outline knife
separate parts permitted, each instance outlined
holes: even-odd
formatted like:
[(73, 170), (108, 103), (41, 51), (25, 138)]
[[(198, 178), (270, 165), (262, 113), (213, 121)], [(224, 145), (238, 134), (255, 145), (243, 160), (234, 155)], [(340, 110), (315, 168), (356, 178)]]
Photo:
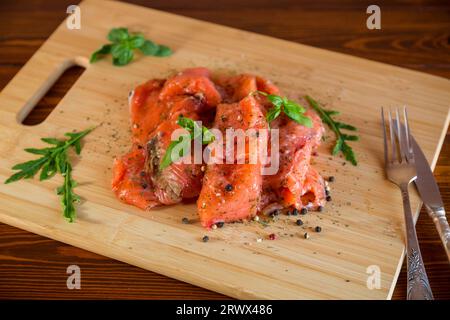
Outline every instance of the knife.
[(433, 173), (422, 151), (414, 138), (411, 135), (411, 142), (414, 154), (416, 164), (417, 176), (415, 183), (429, 216), (432, 218), (446, 251), (448, 258), (450, 262), (450, 228), (446, 216), (445, 210), (438, 186), (434, 178)]

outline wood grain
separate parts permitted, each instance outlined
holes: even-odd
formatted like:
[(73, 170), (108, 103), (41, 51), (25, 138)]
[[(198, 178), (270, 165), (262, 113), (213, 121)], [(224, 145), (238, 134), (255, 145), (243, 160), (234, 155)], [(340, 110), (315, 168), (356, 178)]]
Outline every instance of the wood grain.
[[(427, 248), (425, 248), (421, 241), (422, 246), (422, 250), (425, 251), (424, 253), (424, 258), (428, 269), (432, 268), (432, 272), (434, 273), (435, 267), (440, 268), (440, 272), (435, 271), (436, 276), (435, 278), (431, 275), (429, 275), (430, 277), (431, 284), (434, 290), (437, 297), (448, 297), (448, 287), (444, 287), (446, 286), (444, 285), (449, 283), (448, 279), (448, 273), (449, 272), (445, 273), (446, 269), (444, 268), (447, 266), (447, 271), (448, 269), (448, 265), (445, 265), (443, 265), (442, 260), (443, 262), (442, 257), (439, 257), (439, 245), (437, 237), (433, 238), (431, 238), (431, 234), (432, 236), (434, 231), (433, 228), (434, 228), (432, 224), (428, 223), (428, 229), (424, 229), (424, 230), (423, 234), (420, 228), (419, 229), (419, 236), (421, 240), (423, 239), (427, 239)], [(412, 64), (406, 66), (411, 67), (418, 69), (430, 71), (431, 73), (434, 73), (448, 76), (448, 70), (446, 72), (446, 68), (448, 69), (448, 61), (447, 59), (446, 61), (444, 55), (440, 56), (441, 55), (437, 55), (437, 60), (432, 60), (437, 62), (434, 66), (433, 63), (429, 63), (426, 65), (417, 65)], [(384, 46), (389, 46), (391, 45), (391, 43), (388, 37), (385, 42), (387, 43), (381, 42), (381, 44), (375, 44), (382, 46), (378, 49), (378, 53), (377, 56), (378, 60), (387, 59), (382, 61), (387, 61), (393, 63), (395, 63), (395, 59), (399, 58), (398, 59), (399, 62), (396, 64), (403, 65), (401, 64), (407, 62), (409, 58), (407, 59), (406, 60), (406, 56), (411, 56), (410, 52), (407, 51), (409, 50), (402, 50), (407, 52), (405, 52), (398, 54), (398, 57), (390, 57), (390, 51), (394, 50), (391, 48), (388, 48), (385, 53), (383, 47)], [(439, 171), (441, 167), (443, 171), (442, 177), (448, 177), (448, 156), (444, 160), (444, 165), (442, 165), (438, 166), (436, 171), (438, 175), (438, 179), (439, 177)], [(433, 54), (436, 51), (442, 50), (444, 52), (448, 52), (448, 43), (441, 48), (438, 46), (442, 44), (442, 40), (441, 42), (437, 41), (438, 42), (432, 41), (431, 44), (433, 46)], [(63, 286), (60, 292), (64, 292), (67, 296), (73, 295), (83, 294), (82, 297), (94, 297), (95, 295), (90, 296), (89, 293), (82, 289), (80, 293), (67, 292), (69, 291), (63, 287), (65, 286)], [(442, 32), (444, 35), (446, 30), (448, 33), (448, 24), (443, 23), (439, 23), (439, 17), (437, 20), (438, 22), (435, 30), (439, 30), (437, 33)], [(207, 12), (209, 14), (207, 14), (210, 19), (211, 15), (211, 10), (213, 11), (214, 9), (209, 9), (207, 8), (204, 10), (196, 8), (192, 8), (194, 9), (188, 9), (184, 12), (190, 13), (190, 11), (196, 11), (200, 16), (203, 12)], [(264, 20), (265, 19), (260, 18), (265, 14), (259, 11), (263, 10), (255, 10), (257, 11), (255, 21), (257, 21), (255, 25), (257, 25), (250, 28), (258, 28), (259, 23), (263, 24), (260, 22)], [(352, 6), (349, 2), (348, 4), (344, 3), (344, 7), (343, 10), (347, 10), (351, 11), (355, 13), (359, 12), (359, 7), (357, 6)], [(249, 29), (249, 27), (246, 27), (245, 23), (249, 23), (250, 24), (252, 22), (248, 22), (248, 19), (243, 23), (241, 18), (241, 22), (239, 22), (239, 19), (227, 19), (228, 20), (228, 24), (233, 23), (240, 23), (244, 24), (240, 27), (244, 29)], [(183, 290), (187, 290), (182, 294), (179, 296), (186, 296), (186, 292), (196, 292), (193, 286), (186, 285), (186, 287), (180, 287), (181, 293)], [(326, 3), (322, 8), (314, 8), (314, 6), (304, 6), (310, 10), (311, 12), (315, 10), (319, 12), (321, 11), (319, 10), (326, 10), (326, 8), (333, 8), (332, 4), (328, 7), (327, 7)], [(232, 15), (236, 13), (231, 13), (227, 12), (233, 10), (227, 10), (227, 8), (219, 8), (215, 10), (221, 10), (222, 14), (225, 16), (224, 20), (229, 15), (233, 16)], [(448, 190), (447, 188), (447, 193), (445, 193), (445, 187), (448, 187), (448, 182), (450, 181), (444, 181), (444, 190), (443, 195), (446, 200), (445, 199), (447, 205), (448, 203)], [(433, 5), (433, 10), (436, 10), (436, 12), (442, 11), (442, 6), (438, 3), (435, 2)], [(415, 39), (419, 38), (418, 42), (421, 46), (424, 45), (430, 45), (426, 43), (422, 44), (420, 41), (421, 34), (415, 35), (414, 34), (410, 36), (414, 39)], [(158, 290), (156, 290), (156, 296), (151, 293), (147, 292), (142, 294), (143, 295), (139, 297), (145, 297), (143, 296), (152, 297), (157, 297), (158, 293)], [(427, 221), (427, 217), (423, 214), (419, 220), (419, 226)], [(293, 31), (295, 31), (295, 26), (290, 26), (291, 30), (292, 30), (291, 34), (300, 34), (301, 36), (301, 32), (307, 32), (300, 30), (299, 29), (299, 33)], [(51, 296), (52, 292), (51, 290), (49, 291), (42, 290), (43, 294), (43, 296), (47, 296), (47, 297)], [(285, 17), (289, 17), (289, 13), (292, 12), (293, 8), (289, 6), (287, 6), (286, 11), (290, 11), (288, 12), (283, 12), (288, 15)], [(175, 11), (179, 10), (183, 11), (183, 9), (179, 7), (173, 6), (175, 7), (171, 7), (168, 9)], [(436, 293), (435, 285), (442, 285), (443, 288), (442, 293), (439, 289)], [(162, 297), (167, 297), (167, 295), (165, 296), (164, 293), (167, 288), (163, 289), (160, 289), (159, 293)], [(444, 148), (443, 152), (444, 156), (446, 151), (448, 155), (448, 147), (446, 150), (446, 146), (448, 146), (448, 139), (447, 137), (447, 141), (444, 147)], [(265, 27), (261, 26), (260, 27), (261, 32), (270, 34), (271, 31), (264, 30)], [(271, 7), (269, 3), (267, 7), (273, 10), (281, 10), (282, 14), (284, 9), (283, 10), (274, 8), (273, 6)], [(329, 45), (327, 41), (327, 40), (322, 38), (324, 43), (323, 46), (326, 47)], [(430, 253), (430, 257), (432, 257), (432, 259), (427, 261), (427, 257), (426, 252), (431, 252)], [(118, 292), (113, 290), (113, 292), (117, 292), (115, 297), (120, 297), (121, 291), (119, 290)], [(277, 36), (280, 37), (289, 37), (290, 35), (285, 34), (281, 34)], [(363, 41), (361, 46), (365, 46), (368, 43), (370, 43), (370, 41)], [(345, 43), (347, 43), (347, 38), (343, 37), (344, 41), (341, 45), (344, 44), (343, 46), (345, 47)], [(308, 39), (303, 39), (302, 43), (308, 43)], [(444, 18), (446, 13), (448, 18), (448, 8), (446, 12), (444, 9)], [(205, 294), (210, 294), (212, 296), (217, 296), (217, 294), (211, 293), (207, 293)], [(397, 9), (400, 12), (402, 8), (401, 4)], [(406, 49), (407, 47), (412, 44), (406, 41), (405, 42), (407, 46)], [(2, 248), (7, 247), (7, 245), (5, 246), (2, 239)], [(419, 25), (416, 30), (420, 31), (420, 27), (421, 29), (420, 22)], [(171, 293), (176, 297), (176, 293), (172, 293), (169, 290), (169, 297)], [(248, 5), (246, 9), (251, 9), (252, 5)], [(303, 12), (298, 12), (302, 10), (298, 10), (296, 11), (300, 14), (306, 14)], [(370, 49), (365, 50), (365, 48), (362, 48), (361, 51), (370, 51)], [(203, 4), (197, 2), (196, 6), (200, 6)], [(105, 268), (109, 268), (106, 265), (110, 265), (106, 262), (105, 262)], [(409, 23), (413, 24), (415, 22), (411, 21), (407, 21), (407, 23)], [(262, 7), (266, 4), (264, 3), (263, 3), (259, 2)], [(357, 50), (355, 50), (359, 52), (352, 52), (355, 54), (361, 53)], [(430, 245), (430, 251), (426, 251), (428, 249), (428, 245)], [(78, 259), (83, 258), (83, 254), (80, 254), (81, 257), (76, 259)], [(400, 289), (399, 297), (403, 293)], [(440, 71), (433, 72), (433, 69), (439, 70)], [(49, 286), (49, 288), (55, 287), (58, 285), (53, 285), (55, 286)], [(152, 2), (152, 5), (157, 6), (157, 2), (156, 4)], [(315, 34), (313, 33), (318, 31), (316, 30), (317, 31), (313, 31), (309, 34)], [(398, 46), (394, 46), (394, 49), (398, 49)], [(342, 49), (340, 50), (345, 52), (346, 48)], [(429, 30), (431, 35), (433, 31), (434, 30)], [(288, 19), (281, 19), (279, 20), (285, 21)], [(105, 260), (103, 261), (110, 261), (112, 260), (103, 259)], [(118, 264), (119, 265), (123, 265), (117, 262), (113, 262)], [(122, 290), (122, 294), (125, 298), (125, 295)], [(36, 297), (37, 296), (41, 295), (38, 293), (36, 293)], [(114, 293), (112, 293), (111, 297), (114, 297)], [(341, 13), (342, 12), (338, 12), (338, 17)], [(361, 55), (368, 54), (363, 52)], [(412, 45), (415, 46), (415, 42), (413, 42)], [(445, 60), (440, 61), (438, 60), (440, 59), (444, 59)], [(147, 274), (151, 274), (153, 273), (145, 272)], [(0, 282), (0, 285), (3, 285), (3, 282)], [(97, 275), (101, 275), (100, 271)], [(61, 279), (65, 279), (65, 275)], [(432, 279), (436, 279), (434, 283)], [(219, 13), (214, 16), (219, 16)], [(223, 23), (223, 22), (219, 20), (218, 22)], [(274, 31), (277, 32), (281, 32), (279, 29), (278, 31)], [(426, 53), (426, 52), (423, 53), (424, 57)], [(420, 60), (420, 57), (418, 57), (417, 60)], [(5, 292), (5, 290), (0, 290), (0, 291)], [(394, 4), (394, 9), (393, 9), (395, 12), (395, 6)], [(331, 29), (330, 28), (333, 32), (336, 30)], [(9, 297), (10, 296), (10, 292), (8, 292)], [(48, 291), (47, 295), (44, 293)], [(443, 19), (442, 21), (446, 21), (447, 20)], [(55, 23), (58, 24), (59, 20)], [(423, 50), (423, 47), (422, 49), (423, 51), (427, 51), (428, 50)], [(134, 270), (135, 268), (129, 267)], [(267, 17), (267, 13), (264, 13), (266, 14), (266, 19)], [(192, 14), (193, 17), (196, 14)], [(300, 29), (302, 28), (298, 27), (296, 28)], [(50, 30), (49, 34), (53, 30)], [(440, 160), (441, 162), (442, 160), (442, 156)], [(429, 264), (432, 267), (428, 267)], [(160, 276), (156, 275), (154, 276), (158, 277)], [(87, 293), (87, 296), (83, 295)], [(306, 34), (304, 37), (307, 38)], [(443, 63), (444, 67), (441, 66)], [(10, 227), (5, 226), (9, 229)], [(75, 250), (80, 250), (78, 249), (72, 249)], [(310, 11), (309, 13), (308, 11), (308, 17), (309, 15)], [(342, 32), (342, 30), (340, 31), (337, 32)], [(435, 46), (437, 47), (435, 49), (434, 46)], [(111, 283), (115, 283), (113, 282), (108, 282)], [(321, 35), (317, 35), (318, 37)], [(413, 37), (417, 36), (417, 38)], [(295, 40), (297, 39), (293, 39), (291, 40)], [(2, 68), (2, 70), (6, 70), (4, 69)], [(430, 68), (430, 70), (428, 69), (426, 68)], [(446, 163), (445, 165), (445, 161), (447, 161)], [(16, 260), (20, 260), (22, 259), (18, 259)], [(2, 267), (2, 271), (3, 273), (3, 269)], [(89, 275), (87, 278), (89, 279)], [(166, 280), (164, 281), (168, 281), (170, 280)], [(153, 282), (149, 282), (147, 283), (151, 283)], [(94, 287), (95, 289), (95, 285), (94, 283)], [(1, 287), (2, 289), (5, 287)], [(205, 291), (201, 291), (199, 292), (203, 292)], [(9, 279), (8, 277), (5, 278)], [(101, 287), (100, 285), (97, 286)], [(40, 290), (37, 291), (41, 292)], [(204, 2), (203, 5), (205, 5)], [(246, 7), (245, 4), (244, 7)], [(263, 25), (266, 26), (266, 24)], [(7, 82), (7, 80), (4, 81)], [(447, 173), (447, 175), (444, 174)], [(4, 277), (1, 278), (4, 279)], [(51, 280), (50, 283), (52, 283)], [(180, 286), (182, 286), (181, 283)], [(20, 292), (19, 289), (18, 292)], [(29, 289), (28, 292), (30, 292)], [(20, 296), (20, 294), (17, 295)], [(176, 12), (179, 13), (181, 12)], [(305, 20), (304, 18), (303, 21)], [(285, 30), (287, 29), (282, 29)], [(329, 40), (329, 35), (328, 38)], [(438, 45), (435, 44), (437, 43)], [(427, 48), (426, 46), (425, 49)], [(391, 59), (393, 60), (388, 60)], [(421, 221), (424, 220), (426, 221)], [(61, 245), (63, 244), (58, 244)], [(65, 246), (67, 245), (62, 245)], [(433, 260), (436, 259), (438, 260)], [(83, 270), (83, 265), (82, 268)], [(94, 272), (96, 271), (91, 271)], [(88, 281), (90, 280), (85, 280)], [(85, 283), (87, 282), (82, 282)], [(171, 282), (166, 282), (169, 283)]]

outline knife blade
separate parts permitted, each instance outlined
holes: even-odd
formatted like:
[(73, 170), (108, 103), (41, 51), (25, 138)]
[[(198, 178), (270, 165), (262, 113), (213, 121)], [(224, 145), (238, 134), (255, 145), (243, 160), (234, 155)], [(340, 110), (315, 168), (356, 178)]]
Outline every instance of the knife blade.
[(439, 189), (427, 160), (416, 140), (411, 135), (411, 144), (413, 149), (417, 173), (417, 179), (414, 181), (416, 186), (428, 213), (434, 222), (447, 254), (448, 258), (450, 262), (450, 228), (447, 220), (443, 202), (440, 193)]

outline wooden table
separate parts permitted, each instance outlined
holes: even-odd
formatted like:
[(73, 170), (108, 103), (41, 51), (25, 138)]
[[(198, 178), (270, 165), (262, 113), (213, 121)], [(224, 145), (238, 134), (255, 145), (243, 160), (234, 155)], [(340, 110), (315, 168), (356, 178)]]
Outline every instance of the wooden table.
[[(450, 78), (450, 5), (449, 1), (427, 0), (418, 5), (416, 1), (378, 1), (382, 14), (382, 30), (370, 30), (366, 28), (366, 5), (353, 0), (292, 1), (242, 0), (215, 1), (213, 6), (209, 0), (185, 1), (173, 1), (157, 0), (131, 2), (174, 13), (332, 50), (417, 70), (444, 77)], [(95, 254), (0, 223), (0, 298), (5, 299), (75, 299), (227, 299), (223, 295), (213, 292)], [(3, 88), (66, 16), (66, 8), (75, 1), (32, 1), (2, 0), (0, 4), (0, 88)], [(433, 224), (423, 210), (417, 224), (417, 231), (430, 282), (436, 299), (450, 299), (450, 268)], [(27, 119), (28, 124), (38, 123), (55, 106), (81, 70), (73, 69), (68, 72), (66, 77), (58, 82)], [(446, 138), (435, 172), (447, 210), (450, 211), (450, 131)], [(66, 286), (66, 268), (74, 263), (81, 268), (81, 290), (68, 290)], [(404, 264), (394, 295), (394, 299), (404, 299), (406, 295), (406, 270)]]

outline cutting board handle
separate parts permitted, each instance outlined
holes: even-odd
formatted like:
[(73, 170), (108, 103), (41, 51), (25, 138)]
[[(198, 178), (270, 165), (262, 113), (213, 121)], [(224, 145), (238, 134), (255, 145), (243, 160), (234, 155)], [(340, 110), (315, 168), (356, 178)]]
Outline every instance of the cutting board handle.
[(52, 56), (39, 50), (26, 64), (7, 85), (1, 93), (0, 97), (0, 101), (8, 101), (8, 103), (1, 106), (1, 110), (6, 112), (6, 117), (11, 117), (11, 120), (21, 124), (23, 121), (41, 99), (48, 91), (65, 71), (71, 67), (77, 65), (86, 68), (86, 59), (80, 58), (68, 58), (59, 56)]

